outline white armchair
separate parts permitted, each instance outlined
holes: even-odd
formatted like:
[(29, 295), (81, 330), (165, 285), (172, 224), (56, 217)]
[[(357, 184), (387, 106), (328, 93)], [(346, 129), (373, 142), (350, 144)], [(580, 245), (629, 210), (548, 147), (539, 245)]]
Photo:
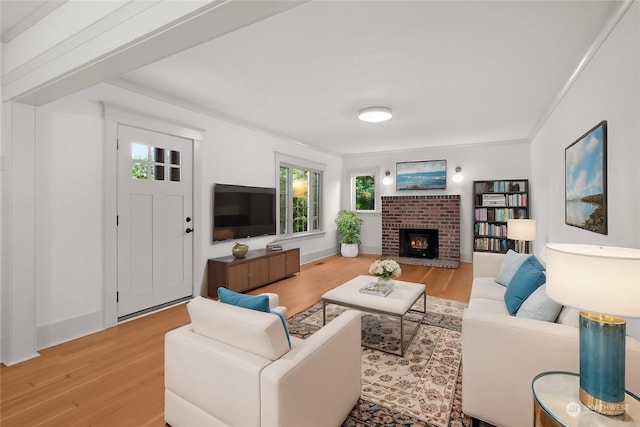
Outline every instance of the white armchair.
[(361, 387), (360, 313), (354, 310), (347, 311), (304, 341), (292, 336), (290, 349), (281, 320), (277, 315), (242, 308), (198, 297), (187, 304), (192, 323), (167, 333), (165, 339), (165, 421), (173, 427), (218, 426), (262, 426), (283, 427), (304, 425), (314, 427), (339, 426), (359, 399)]

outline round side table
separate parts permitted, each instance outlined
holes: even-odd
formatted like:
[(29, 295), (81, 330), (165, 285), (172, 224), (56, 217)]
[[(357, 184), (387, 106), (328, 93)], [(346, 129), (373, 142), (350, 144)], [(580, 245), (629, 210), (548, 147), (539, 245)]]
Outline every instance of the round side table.
[(579, 376), (575, 373), (556, 371), (539, 373), (532, 381), (532, 388), (534, 399), (534, 427), (549, 427), (564, 426), (568, 427), (625, 426), (640, 426), (640, 399), (628, 390), (625, 394), (625, 414), (614, 416), (607, 416), (592, 411), (580, 402), (579, 395)]

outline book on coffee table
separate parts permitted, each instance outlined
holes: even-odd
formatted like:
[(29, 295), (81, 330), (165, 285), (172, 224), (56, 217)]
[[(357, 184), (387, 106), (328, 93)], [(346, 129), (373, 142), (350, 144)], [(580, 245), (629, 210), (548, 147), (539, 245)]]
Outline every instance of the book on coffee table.
[(360, 288), (360, 292), (373, 295), (382, 296), (387, 296), (393, 289), (393, 284), (386, 284), (382, 285), (376, 282), (371, 282), (364, 285)]

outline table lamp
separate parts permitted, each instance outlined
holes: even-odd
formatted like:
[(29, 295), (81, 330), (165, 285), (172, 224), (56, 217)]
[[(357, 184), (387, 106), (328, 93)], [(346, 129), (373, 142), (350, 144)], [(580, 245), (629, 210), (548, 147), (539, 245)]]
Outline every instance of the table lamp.
[[(531, 241), (535, 240), (536, 236), (536, 220), (530, 219), (508, 219), (507, 224), (507, 238), (518, 241)], [(524, 252), (528, 252), (525, 245), (522, 246), (526, 249)]]
[(626, 321), (618, 316), (631, 317), (640, 317), (640, 249), (635, 249), (573, 244), (560, 244), (548, 243), (546, 247), (546, 293), (552, 299), (560, 303), (580, 310), (579, 327), (580, 373), (580, 387), (579, 394), (581, 402), (591, 410), (606, 415), (622, 415), (625, 411), (625, 353)]

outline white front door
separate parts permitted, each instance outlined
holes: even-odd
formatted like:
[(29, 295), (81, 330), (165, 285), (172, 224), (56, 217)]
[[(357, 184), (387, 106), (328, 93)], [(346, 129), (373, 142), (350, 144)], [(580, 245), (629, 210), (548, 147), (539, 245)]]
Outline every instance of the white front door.
[(193, 295), (192, 277), (193, 273), (192, 168), (193, 140), (118, 124), (118, 318), (142, 311)]

